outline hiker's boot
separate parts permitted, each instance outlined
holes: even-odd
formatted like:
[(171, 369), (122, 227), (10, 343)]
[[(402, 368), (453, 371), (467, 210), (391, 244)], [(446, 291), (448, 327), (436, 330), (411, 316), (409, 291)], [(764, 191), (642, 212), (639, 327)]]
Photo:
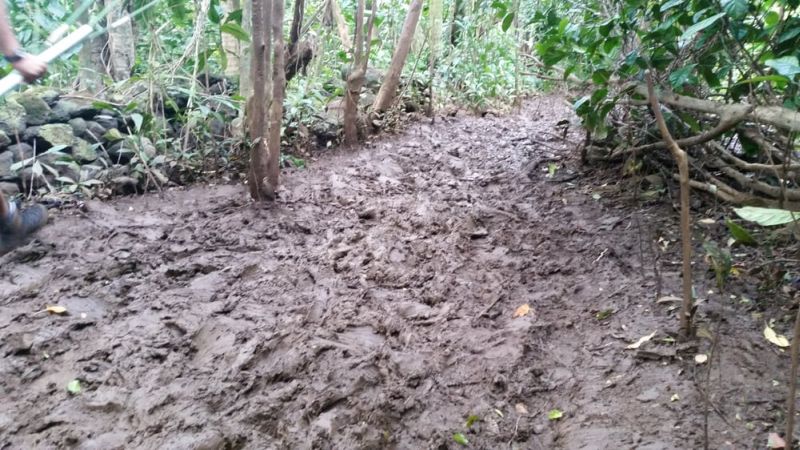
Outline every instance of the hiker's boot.
[(0, 217), (0, 255), (3, 255), (22, 245), (37, 231), (45, 225), (48, 219), (48, 213), (46, 208), (42, 205), (35, 205), (29, 208), (22, 210), (18, 209), (14, 202), (9, 202), (8, 214), (5, 218)]

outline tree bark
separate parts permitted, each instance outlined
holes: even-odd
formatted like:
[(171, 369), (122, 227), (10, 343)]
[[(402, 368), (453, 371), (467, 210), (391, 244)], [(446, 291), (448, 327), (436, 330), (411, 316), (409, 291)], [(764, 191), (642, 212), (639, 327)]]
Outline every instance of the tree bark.
[(268, 181), (268, 149), (267, 110), (268, 74), (270, 58), (267, 52), (271, 38), (271, 25), (268, 21), (271, 16), (272, 0), (252, 0), (251, 66), (252, 95), (248, 98), (246, 110), (247, 130), (252, 146), (250, 152), (250, 165), (248, 173), (248, 186), (251, 197), (257, 201), (270, 200), (274, 199), (274, 190)]
[(337, 0), (328, 0), (328, 4), (329, 10), (336, 24), (337, 30), (344, 50), (348, 53), (352, 51), (352, 46), (350, 39), (348, 27)]
[[(107, 35), (108, 36), (109, 72), (114, 81), (119, 81), (126, 80), (130, 77), (135, 58), (134, 36), (132, 22), (127, 20), (127, 22), (110, 30)], [(127, 13), (127, 5), (121, 8), (113, 8), (109, 11), (106, 19), (109, 24), (113, 23)], [(105, 0), (106, 7), (114, 1), (112, 0)]]
[(281, 133), (283, 114), (283, 104), (286, 84), (284, 62), (285, 54), (283, 32), (284, 6), (283, 0), (273, 0), (273, 6), (271, 22), (274, 54), (272, 86), (273, 90), (270, 112), (270, 124), (268, 148), (267, 175), (267, 182), (273, 195), (279, 184)]
[[(102, 60), (103, 54), (104, 40), (101, 36), (85, 41), (79, 52), (79, 59), (78, 90), (95, 94), (102, 86), (102, 76), (105, 72)], [(79, 20), (83, 23), (87, 23), (89, 19), (89, 11), (85, 11), (81, 16)], [(82, 1), (78, 0), (76, 4), (80, 5)]]
[(357, 144), (358, 140), (358, 131), (357, 127), (358, 115), (357, 109), (361, 86), (360, 80), (363, 82), (363, 74), (360, 73), (360, 66), (363, 49), (363, 20), (365, 4), (365, 0), (358, 0), (355, 20), (354, 49), (353, 69), (347, 78), (346, 87), (344, 111), (344, 141), (345, 145), (350, 146)]
[(404, 65), (414, 37), (415, 32), (419, 19), (422, 7), (422, 0), (411, 0), (401, 34), (386, 77), (379, 91), (373, 104), (373, 112), (380, 113), (388, 109), (394, 100), (397, 90)]
[(429, 79), (429, 99), (427, 111), (427, 115), (432, 119), (434, 118), (434, 109), (433, 111), (434, 95), (435, 67), (438, 57), (438, 50), (440, 41), (442, 24), (443, 0), (431, 0), (429, 7), (430, 31)]
[[(241, 42), (233, 36), (227, 33), (222, 33), (221, 39), (222, 41), (222, 47), (225, 54), (226, 65), (223, 73), (228, 77), (235, 77), (241, 73), (240, 58), (242, 50)], [(226, 14), (241, 8), (240, 0), (227, 0), (222, 3)]]

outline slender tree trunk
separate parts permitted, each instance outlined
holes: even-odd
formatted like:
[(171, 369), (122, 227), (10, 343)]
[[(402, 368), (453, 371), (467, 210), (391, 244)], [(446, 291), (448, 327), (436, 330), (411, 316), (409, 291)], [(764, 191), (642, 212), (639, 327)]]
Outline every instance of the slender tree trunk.
[(460, 18), (463, 14), (464, 4), (464, 0), (454, 0), (452, 8), (453, 13), (451, 18), (450, 31), (450, 42), (453, 47), (457, 46), (459, 42), (461, 30), (461, 26), (458, 22)]
[(270, 111), (270, 124), (268, 148), (269, 152), (267, 166), (267, 181), (273, 193), (279, 184), (281, 133), (283, 114), (283, 105), (286, 81), (284, 63), (285, 54), (283, 33), (284, 5), (283, 0), (273, 0), (273, 6), (271, 22), (274, 54), (272, 88), (273, 92)]
[(337, 0), (328, 0), (330, 11), (336, 24), (338, 33), (344, 50), (348, 52), (352, 51), (352, 46), (350, 39), (348, 27)]
[(248, 186), (251, 197), (257, 201), (270, 200), (274, 199), (274, 190), (268, 181), (268, 146), (267, 113), (269, 85), (268, 80), (270, 56), (267, 52), (271, 38), (271, 25), (269, 21), (272, 4), (272, 0), (252, 0), (251, 66), (252, 95), (248, 98), (246, 110), (247, 126), (248, 135), (252, 144), (250, 155), (250, 165), (248, 173)]
[(384, 80), (373, 104), (373, 111), (376, 113), (381, 113), (389, 108), (394, 100), (404, 65), (414, 37), (415, 32), (420, 16), (422, 5), (422, 0), (411, 0), (401, 34), (387, 74)]
[[(85, 41), (79, 52), (79, 59), (78, 90), (92, 93), (96, 93), (102, 87), (102, 76), (105, 72), (102, 61), (103, 49), (105, 40), (101, 37), (96, 38)], [(81, 23), (87, 23), (89, 19), (89, 11), (85, 11), (79, 19)], [(83, 2), (79, 0), (75, 3), (79, 5)]]
[[(241, 73), (240, 58), (242, 50), (241, 42), (233, 36), (227, 33), (222, 33), (221, 39), (222, 41), (222, 47), (225, 54), (226, 65), (224, 70), (224, 74), (229, 77), (236, 77)], [(241, 8), (240, 0), (227, 0), (222, 3), (226, 14)]]
[(344, 141), (347, 146), (355, 145), (358, 141), (358, 132), (357, 125), (358, 113), (357, 109), (361, 86), (358, 80), (363, 80), (363, 75), (360, 74), (360, 66), (363, 49), (363, 32), (364, 0), (358, 0), (355, 21), (355, 32), (353, 49), (355, 53), (351, 71), (347, 78), (344, 111)]
[[(108, 50), (109, 56), (110, 74), (113, 80), (118, 81), (126, 80), (130, 77), (135, 59), (134, 36), (132, 22), (129, 21), (119, 26), (114, 28), (108, 32)], [(127, 13), (127, 5), (122, 7), (112, 8), (109, 12), (106, 18), (109, 24), (113, 23)], [(105, 0), (107, 6), (113, 2), (113, 0)]]
[[(241, 45), (241, 51), (239, 79), (240, 84), (239, 88), (241, 97), (248, 99), (253, 95), (253, 86), (252, 75), (253, 77), (252, 62), (255, 60), (252, 54), (255, 47), (251, 37), (251, 45)], [(253, 11), (253, 3), (260, 0), (242, 0), (242, 27), (250, 36), (254, 36), (253, 29), (253, 19), (255, 15)]]
[(431, 0), (429, 5), (430, 33), (429, 77), (429, 98), (427, 114), (433, 121), (434, 115), (434, 106), (433, 108), (434, 96), (435, 68), (438, 57), (438, 50), (441, 34), (443, 6), (443, 0)]

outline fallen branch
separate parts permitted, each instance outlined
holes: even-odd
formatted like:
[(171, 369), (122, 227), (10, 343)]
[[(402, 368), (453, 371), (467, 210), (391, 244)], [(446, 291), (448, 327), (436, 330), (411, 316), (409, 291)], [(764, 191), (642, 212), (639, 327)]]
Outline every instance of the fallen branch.
[[(742, 114), (744, 110), (753, 109), (744, 116), (748, 120), (760, 123), (772, 125), (789, 131), (800, 132), (800, 112), (779, 106), (755, 106), (743, 104), (728, 104), (681, 95), (673, 93), (658, 96), (659, 102), (675, 107), (683, 108), (722, 116), (726, 114), (730, 116)], [(633, 89), (635, 93), (648, 97), (649, 87), (637, 82)]]

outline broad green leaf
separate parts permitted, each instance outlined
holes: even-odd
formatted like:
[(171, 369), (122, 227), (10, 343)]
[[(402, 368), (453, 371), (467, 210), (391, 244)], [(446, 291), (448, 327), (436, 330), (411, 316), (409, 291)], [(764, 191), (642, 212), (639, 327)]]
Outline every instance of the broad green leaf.
[(722, 0), (722, 6), (724, 11), (732, 18), (736, 19), (740, 19), (745, 16), (748, 12), (748, 4), (747, 0)]
[(673, 88), (677, 89), (683, 85), (691, 82), (693, 72), (696, 66), (695, 64), (690, 64), (679, 69), (669, 74), (669, 81)]
[(554, 409), (548, 412), (548, 419), (552, 421), (557, 420), (563, 417), (563, 412), (557, 409)]
[(597, 90), (592, 94), (591, 99), (591, 103), (595, 105), (599, 104), (600, 102), (606, 98), (608, 93), (608, 89), (604, 88), (602, 88)]
[(227, 22), (220, 27), (220, 32), (229, 34), (239, 40), (245, 42), (249, 42), (250, 38), (249, 34), (239, 25), (233, 22)]
[(75, 379), (71, 381), (67, 384), (67, 389), (70, 394), (76, 395), (80, 393), (81, 391), (81, 385), (79, 380)]
[(134, 122), (135, 128), (137, 133), (141, 131), (141, 127), (143, 122), (143, 117), (140, 113), (135, 113), (130, 116), (132, 121)]
[(795, 219), (800, 220), (800, 212), (794, 212), (784, 209), (756, 207), (749, 206), (740, 208), (734, 208), (734, 212), (740, 217), (745, 220), (757, 223), (762, 226), (773, 226), (782, 225), (793, 222)]
[(682, 4), (686, 0), (670, 0), (662, 5), (660, 8), (660, 12), (664, 12), (672, 8)]
[(680, 39), (682, 41), (686, 42), (693, 38), (695, 34), (699, 32), (704, 30), (712, 25), (725, 15), (725, 13), (720, 13), (715, 15), (696, 23), (685, 30)]
[(731, 235), (736, 241), (744, 245), (757, 246), (757, 243), (747, 230), (735, 223), (729, 219), (727, 219), (726, 222)]
[(609, 71), (605, 69), (597, 69), (592, 75), (592, 79), (594, 83), (599, 84), (603, 84), (607, 83), (611, 75)]
[(737, 82), (736, 85), (746, 84), (750, 84), (759, 83), (765, 81), (781, 82), (785, 82), (790, 81), (786, 77), (779, 75), (766, 75), (764, 76), (758, 76)]
[(510, 28), (513, 23), (514, 17), (514, 12), (511, 12), (506, 15), (502, 23), (502, 30), (505, 32)]
[(777, 25), (780, 20), (780, 14), (779, 14), (775, 11), (769, 11), (766, 15), (764, 19), (765, 24), (767, 28), (772, 28), (776, 25)]
[(778, 59), (772, 59), (765, 61), (765, 65), (774, 69), (778, 73), (790, 79), (800, 72), (800, 62), (798, 62), (798, 58), (794, 56), (786, 56)]
[(465, 445), (465, 446), (469, 444), (469, 442), (467, 438), (461, 433), (454, 433), (453, 438), (458, 444)]

